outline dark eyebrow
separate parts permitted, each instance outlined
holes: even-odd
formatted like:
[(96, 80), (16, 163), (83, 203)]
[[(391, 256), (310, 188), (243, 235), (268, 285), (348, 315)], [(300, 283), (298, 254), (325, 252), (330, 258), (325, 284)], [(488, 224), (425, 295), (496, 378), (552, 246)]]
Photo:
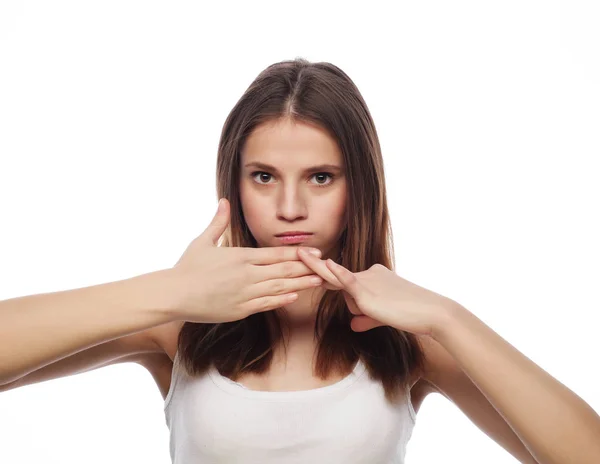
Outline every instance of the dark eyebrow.
[[(330, 171), (342, 172), (342, 167), (337, 165), (329, 164), (320, 164), (322, 165), (313, 166), (309, 168), (305, 169), (305, 173), (311, 172)], [(275, 167), (261, 162), (250, 162), (245, 165), (246, 168), (253, 167), (260, 169), (277, 173), (280, 173)]]

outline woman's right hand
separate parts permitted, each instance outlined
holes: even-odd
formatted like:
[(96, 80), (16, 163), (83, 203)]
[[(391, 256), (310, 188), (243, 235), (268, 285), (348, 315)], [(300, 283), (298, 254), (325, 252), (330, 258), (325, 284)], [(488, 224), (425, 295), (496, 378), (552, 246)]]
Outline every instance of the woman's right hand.
[[(242, 319), (254, 313), (271, 310), (293, 302), (295, 292), (319, 286), (322, 280), (314, 271), (304, 264), (297, 253), (299, 248), (290, 246), (256, 248), (246, 247), (218, 247), (218, 240), (225, 231), (230, 221), (230, 204), (226, 199), (222, 199), (217, 213), (203, 233), (192, 241), (171, 271), (176, 281), (175, 287), (177, 292), (173, 314), (175, 319), (199, 323), (213, 323), (228, 322)], [(318, 249), (304, 248), (314, 252), (319, 258), (322, 254)], [(318, 283), (311, 282), (313, 278), (318, 278)]]

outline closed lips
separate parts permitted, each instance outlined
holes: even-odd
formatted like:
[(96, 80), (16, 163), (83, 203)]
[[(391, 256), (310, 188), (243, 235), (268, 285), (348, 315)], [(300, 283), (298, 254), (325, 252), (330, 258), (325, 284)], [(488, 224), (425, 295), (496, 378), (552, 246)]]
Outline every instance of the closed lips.
[(286, 236), (305, 235), (309, 235), (313, 234), (309, 232), (295, 231), (290, 231), (292, 232), (287, 232), (275, 235), (278, 237)]

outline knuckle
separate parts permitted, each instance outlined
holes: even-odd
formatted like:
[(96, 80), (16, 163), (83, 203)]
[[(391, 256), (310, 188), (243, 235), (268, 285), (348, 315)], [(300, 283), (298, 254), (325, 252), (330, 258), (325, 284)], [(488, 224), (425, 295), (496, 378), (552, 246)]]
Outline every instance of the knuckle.
[(293, 262), (288, 261), (288, 262), (283, 263), (283, 275), (287, 278), (293, 277), (295, 274), (296, 267)]
[(278, 295), (286, 291), (286, 286), (284, 281), (280, 279), (279, 279), (275, 281), (274, 286), (274, 293)]
[(253, 306), (253, 312), (262, 312), (268, 309), (268, 298), (263, 297), (258, 300)]
[(242, 317), (246, 317), (251, 314), (252, 310), (252, 306), (250, 304), (244, 303), (245, 304), (241, 304), (238, 308), (239, 312)]
[(264, 310), (264, 303), (266, 298), (262, 297), (261, 298), (257, 298), (252, 300), (245, 303), (245, 309), (244, 316), (248, 316), (260, 311)]
[(261, 303), (261, 308), (264, 312), (265, 311), (271, 308), (271, 299), (269, 298), (265, 298)]

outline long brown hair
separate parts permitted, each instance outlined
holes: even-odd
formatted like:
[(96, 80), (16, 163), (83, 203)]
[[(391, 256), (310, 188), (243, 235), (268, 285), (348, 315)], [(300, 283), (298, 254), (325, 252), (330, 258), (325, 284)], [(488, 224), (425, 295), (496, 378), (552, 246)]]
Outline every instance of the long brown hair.
[[(328, 131), (338, 142), (344, 161), (347, 185), (347, 226), (340, 236), (340, 254), (335, 260), (353, 272), (364, 271), (377, 262), (394, 271), (394, 251), (387, 202), (382, 155), (376, 129), (368, 108), (355, 84), (341, 69), (327, 62), (312, 63), (302, 58), (272, 64), (261, 72), (244, 93), (227, 117), (219, 140), (216, 178), (218, 198), (227, 198), (231, 206), (230, 224), (219, 246), (252, 247), (258, 246), (245, 221), (240, 202), (239, 183), (241, 149), (250, 133), (260, 124), (286, 118), (319, 126)], [(363, 332), (354, 332), (350, 327), (351, 314), (340, 291), (326, 290), (318, 306), (315, 328), (317, 344), (316, 374), (324, 380), (332, 370), (345, 373), (350, 371), (359, 358), (364, 362), (371, 377), (382, 382), (388, 401), (397, 401), (414, 371), (424, 372), (424, 351), (415, 335), (387, 326), (379, 327)], [(254, 314), (242, 320), (217, 324), (185, 322), (179, 334), (178, 347), (181, 361), (190, 375), (201, 375), (212, 363), (222, 375), (234, 379), (245, 372), (266, 373), (273, 358), (273, 349), (282, 339), (281, 322), (273, 310)]]

